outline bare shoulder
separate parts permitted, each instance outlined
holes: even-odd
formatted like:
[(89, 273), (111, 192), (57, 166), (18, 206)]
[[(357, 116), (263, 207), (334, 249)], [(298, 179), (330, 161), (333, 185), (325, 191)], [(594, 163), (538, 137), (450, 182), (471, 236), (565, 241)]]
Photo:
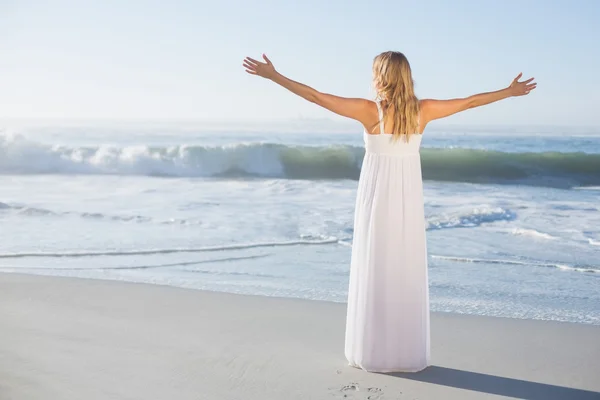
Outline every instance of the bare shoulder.
[[(362, 98), (350, 98), (338, 96), (332, 94), (315, 91), (313, 95), (309, 96), (308, 100), (321, 106), (339, 115), (356, 120), (364, 124), (369, 118), (372, 101)], [(374, 104), (373, 107), (377, 107)]]
[(436, 104), (437, 100), (431, 99), (420, 99), (419, 102), (419, 107), (420, 113), (422, 116), (426, 116), (430, 113), (431, 109), (435, 107), (435, 102)]
[(430, 115), (430, 111), (433, 105), (434, 100), (430, 99), (420, 99), (419, 102), (419, 133), (422, 135), (427, 125), (431, 120), (429, 116)]
[(365, 115), (369, 116), (375, 113), (376, 117), (378, 115), (377, 106), (375, 102), (375, 101), (370, 100), (362, 98), (358, 98), (360, 99), (357, 99), (360, 103), (361, 108), (365, 111)]
[(361, 122), (366, 132), (373, 134), (379, 133), (378, 129), (379, 123), (379, 113), (377, 108), (377, 104), (371, 100), (364, 99), (363, 107), (365, 111), (364, 118)]

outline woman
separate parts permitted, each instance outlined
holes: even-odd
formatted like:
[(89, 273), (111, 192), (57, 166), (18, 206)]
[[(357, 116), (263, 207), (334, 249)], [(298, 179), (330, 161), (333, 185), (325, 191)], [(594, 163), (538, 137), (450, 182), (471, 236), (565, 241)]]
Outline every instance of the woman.
[(428, 122), (514, 96), (526, 95), (537, 86), (532, 78), (519, 83), (520, 73), (508, 87), (494, 92), (482, 93), (465, 98), (446, 100), (416, 99), (410, 65), (403, 53), (389, 51), (376, 56), (373, 65), (373, 81), (377, 96), (376, 101), (357, 98), (345, 98), (323, 93), (285, 77), (276, 71), (271, 61), (263, 54), (264, 63), (247, 57), (242, 64), (248, 73), (269, 79), (294, 93), (335, 113), (359, 121), (364, 127), (365, 154), (358, 186), (356, 204), (345, 339), (345, 354), (350, 365), (372, 372), (416, 372), (428, 367), (430, 359), (430, 330), (427, 262), (423, 192), (419, 149), (423, 132)]

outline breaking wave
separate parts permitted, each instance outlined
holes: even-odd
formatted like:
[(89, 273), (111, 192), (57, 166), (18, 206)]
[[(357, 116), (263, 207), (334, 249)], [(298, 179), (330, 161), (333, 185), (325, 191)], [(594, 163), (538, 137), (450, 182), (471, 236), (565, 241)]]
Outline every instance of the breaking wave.
[[(321, 179), (358, 179), (364, 151), (362, 147), (344, 145), (330, 146), (297, 146), (269, 143), (249, 143), (218, 146), (185, 145), (167, 146), (82, 146), (46, 145), (30, 141), (18, 136), (0, 136), (0, 174), (100, 174), (175, 177), (255, 177), (316, 180)], [(539, 186), (568, 187), (600, 186), (600, 154), (547, 152), (539, 153), (516, 153), (456, 148), (423, 148), (421, 152), (424, 179), (429, 180), (480, 183), (515, 183)]]

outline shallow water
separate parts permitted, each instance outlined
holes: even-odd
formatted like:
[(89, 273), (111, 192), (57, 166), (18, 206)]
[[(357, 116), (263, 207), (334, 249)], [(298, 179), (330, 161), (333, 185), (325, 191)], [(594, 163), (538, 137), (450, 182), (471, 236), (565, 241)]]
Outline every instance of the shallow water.
[[(130, 127), (119, 130), (49, 128), (0, 134), (0, 270), (7, 271), (124, 280), (239, 293), (345, 301), (352, 237), (354, 199), (362, 152), (362, 134), (283, 134), (132, 131)], [(503, 134), (465, 134), (425, 133), (422, 152), (424, 173), (432, 310), (600, 324), (600, 157), (600, 138)]]

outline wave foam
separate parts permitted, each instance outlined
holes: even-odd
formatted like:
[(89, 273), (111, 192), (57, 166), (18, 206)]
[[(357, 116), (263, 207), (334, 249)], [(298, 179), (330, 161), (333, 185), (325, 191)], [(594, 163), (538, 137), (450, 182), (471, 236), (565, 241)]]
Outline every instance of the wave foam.
[(516, 265), (542, 267), (555, 268), (567, 271), (571, 271), (593, 273), (600, 273), (600, 269), (584, 266), (575, 266), (555, 263), (537, 262), (538, 261), (530, 262), (513, 260), (499, 259), (483, 259), (463, 257), (432, 255), (431, 257), (433, 258), (456, 262), (473, 263), (493, 264)]
[(514, 235), (523, 236), (528, 236), (536, 238), (551, 240), (557, 239), (558, 238), (549, 234), (537, 231), (533, 229), (516, 228), (512, 230), (512, 234)]
[(516, 215), (513, 211), (499, 208), (480, 207), (482, 208), (475, 208), (469, 212), (438, 216), (432, 216), (427, 219), (427, 229), (430, 230), (446, 229), (451, 228), (474, 227), (479, 226), (485, 223), (490, 223), (500, 221), (510, 221), (515, 219)]
[[(245, 260), (263, 258), (268, 256), (268, 254), (235, 257), (228, 257), (196, 261), (160, 264), (144, 265), (132, 265), (108, 267), (53, 267), (55, 266), (45, 267), (21, 266), (17, 270), (57, 271), (89, 271), (98, 270), (102, 271), (119, 270), (139, 270), (165, 268), (176, 267), (186, 267), (203, 264), (223, 262), (227, 262)], [(217, 275), (248, 275), (260, 277), (274, 277), (273, 275), (254, 273), (234, 272), (211, 270), (186, 269), (186, 271), (194, 273), (199, 273)], [(16, 270), (15, 268), (0, 267), (1, 270)]]
[(47, 257), (54, 258), (60, 258), (64, 257), (73, 258), (101, 256), (121, 256), (144, 255), (183, 253), (192, 253), (209, 252), (229, 250), (240, 250), (265, 247), (276, 247), (302, 245), (321, 245), (337, 243), (338, 238), (331, 238), (320, 240), (298, 240), (275, 242), (256, 243), (238, 244), (212, 247), (190, 248), (157, 249), (145, 250), (126, 250), (104, 251), (74, 252), (35, 252), (13, 253), (0, 253), (0, 259), (21, 258)]
[(588, 242), (590, 245), (599, 246), (600, 246), (600, 241), (596, 241), (591, 238), (588, 238)]
[[(51, 217), (66, 217), (73, 216), (86, 219), (136, 223), (153, 223), (169, 225), (201, 225), (202, 221), (194, 219), (179, 219), (173, 218), (165, 220), (158, 220), (150, 217), (139, 215), (113, 215), (96, 212), (77, 212), (71, 211), (59, 212), (46, 209), (14, 204), (13, 205), (0, 202), (0, 211), (12, 210), (18, 215), (38, 217), (50, 216)], [(427, 230), (435, 230), (442, 229), (476, 227), (486, 223), (490, 223), (498, 221), (510, 221), (516, 219), (516, 214), (510, 210), (498, 208), (479, 207), (466, 212), (447, 215), (433, 216), (427, 218)], [(350, 229), (345, 231), (346, 237), (342, 237), (339, 240), (334, 237), (319, 235), (301, 235), (299, 239), (310, 241), (330, 241), (337, 240), (340, 245), (351, 245), (353, 231)], [(539, 233), (541, 236), (546, 234)], [(348, 233), (351, 237), (347, 237)]]
[[(364, 151), (362, 147), (342, 145), (334, 146), (296, 146), (268, 143), (241, 143), (222, 146), (179, 145), (171, 146), (98, 146), (78, 147), (58, 145), (51, 146), (29, 141), (19, 136), (0, 136), (0, 174), (102, 174), (174, 177), (262, 177), (296, 179), (358, 179)], [(531, 185), (581, 188), (600, 184), (600, 154), (546, 152), (542, 153), (510, 153), (472, 149), (450, 148), (425, 148), (421, 150), (424, 180), (484, 183), (517, 183)]]
[(572, 189), (579, 190), (587, 190), (596, 191), (600, 191), (600, 186), (586, 186), (582, 187), (575, 187)]
[(25, 216), (41, 217), (48, 216), (52, 217), (61, 216), (74, 216), (86, 219), (99, 220), (107, 220), (121, 222), (129, 222), (140, 223), (151, 222), (163, 224), (174, 224), (181, 225), (198, 224), (198, 221), (182, 219), (156, 220), (149, 217), (138, 215), (111, 215), (94, 212), (74, 212), (72, 211), (58, 212), (42, 208), (30, 207), (22, 205), (12, 205), (4, 203), (0, 203), (0, 210), (11, 211), (18, 215)]

